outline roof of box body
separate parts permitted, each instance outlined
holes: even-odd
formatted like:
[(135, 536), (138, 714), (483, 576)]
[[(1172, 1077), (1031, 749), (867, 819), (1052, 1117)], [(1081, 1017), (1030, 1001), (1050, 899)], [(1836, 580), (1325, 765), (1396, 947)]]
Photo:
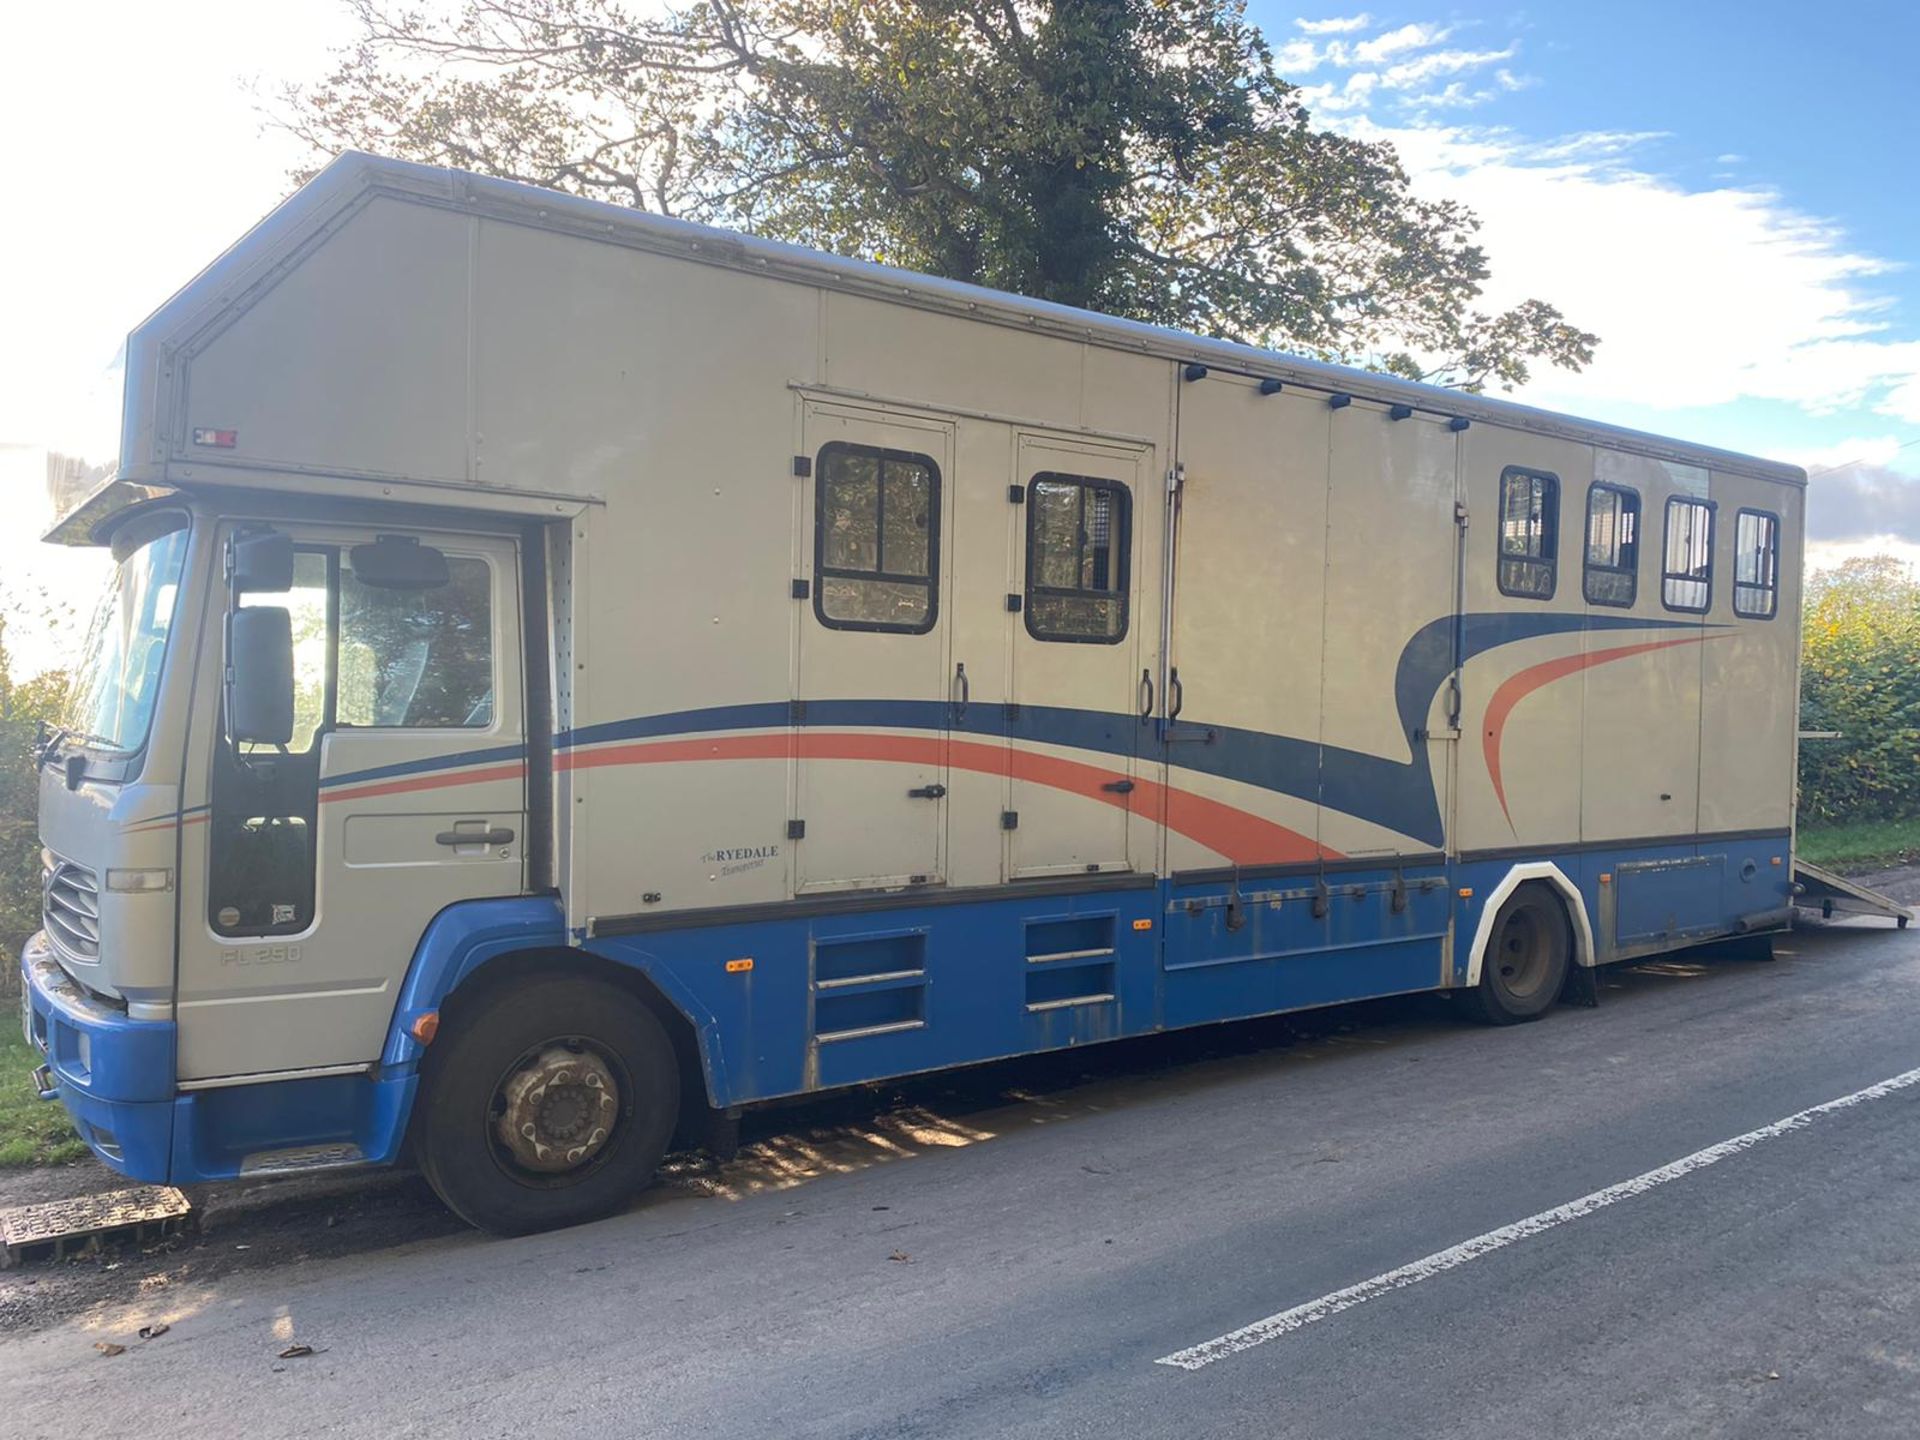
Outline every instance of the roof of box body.
[[(331, 163), (139, 326), (129, 338), (127, 355), (128, 417), (133, 421), (135, 386), (154, 383), (163, 355), (242, 302), (248, 291), (268, 283), (304, 246), (378, 194), (558, 233), (661, 253), (1138, 353), (1390, 404), (1406, 404), (1424, 412), (1513, 427), (1678, 463), (1738, 473), (1787, 484), (1805, 485), (1806, 474), (1798, 467), (1458, 391), (1191, 334), (661, 216), (470, 173), (348, 152)], [(159, 459), (152, 435), (131, 424), (122, 441), (121, 473), (138, 478), (142, 460)]]

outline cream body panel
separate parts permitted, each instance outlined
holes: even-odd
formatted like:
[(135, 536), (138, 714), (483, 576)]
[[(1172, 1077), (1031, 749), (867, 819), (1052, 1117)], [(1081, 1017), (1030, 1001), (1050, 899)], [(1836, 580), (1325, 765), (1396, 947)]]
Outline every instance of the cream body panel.
[[(1435, 738), (1409, 740), (1395, 705), (1395, 680), (1402, 657), (1417, 632), (1454, 614), (1459, 547), (1455, 513), (1459, 441), (1441, 420), (1420, 414), (1394, 422), (1379, 408), (1358, 402), (1332, 413), (1325, 577), (1325, 655), (1320, 739), (1322, 744), (1409, 763), (1424, 749), (1431, 768), (1437, 814), (1448, 815), (1452, 740), (1447, 735), (1443, 684), (1415, 723)], [(1443, 838), (1399, 839), (1355, 817), (1338, 817), (1328, 800), (1322, 808), (1322, 842), (1345, 855), (1432, 852), (1443, 848)]]
[[(1180, 726), (1222, 725), (1288, 738), (1317, 749), (1320, 736), (1330, 423), (1324, 397), (1285, 393), (1262, 396), (1255, 382), (1237, 377), (1212, 377), (1182, 384), (1179, 396), (1181, 488), (1174, 590), (1172, 663), (1185, 694)], [(1174, 871), (1220, 865), (1228, 857), (1172, 830), (1167, 837), (1167, 866)], [(1293, 798), (1289, 828), (1316, 844), (1319, 828), (1317, 795)], [(1182, 766), (1187, 741), (1169, 746), (1169, 786), (1198, 786), (1204, 783)], [(1258, 863), (1262, 857), (1249, 853), (1242, 863)]]
[[(1469, 660), (1462, 670), (1462, 736), (1457, 778), (1455, 849), (1463, 851), (1566, 845), (1577, 838), (1580, 824), (1583, 726), (1581, 688), (1575, 672), (1529, 689), (1501, 718), (1503, 690), (1523, 672), (1579, 655), (1584, 610), (1579, 571), (1581, 508), (1595, 466), (1591, 447), (1502, 427), (1475, 425), (1461, 436), (1462, 492), (1469, 511), (1462, 590), (1465, 616), (1548, 616), (1565, 618), (1569, 627), (1561, 633), (1496, 645)], [(1514, 466), (1555, 475), (1560, 485), (1555, 595), (1544, 600), (1502, 594), (1498, 584), (1502, 474)]]
[[(305, 468), (337, 474), (392, 475), (414, 480), (470, 481), (469, 313), (471, 236), (478, 221), (447, 211), (376, 197), (224, 325), (202, 339), (183, 357), (185, 422), (174, 453), (189, 461)], [(234, 448), (196, 446), (194, 429), (236, 430)]]
[[(1783, 703), (1782, 697), (1796, 696), (1801, 602), (1803, 492), (1717, 471), (1710, 480), (1719, 515), (1715, 538), (1715, 605), (1710, 621), (1725, 628), (1703, 647), (1699, 828), (1702, 833), (1789, 828), (1793, 820), (1798, 706)], [(1741, 508), (1770, 512), (1780, 518), (1777, 611), (1771, 619), (1740, 615), (1734, 610), (1737, 520)]]
[[(1581, 838), (1586, 841), (1622, 841), (1690, 835), (1696, 828), (1698, 790), (1702, 616), (1669, 610), (1664, 604), (1662, 578), (1667, 500), (1675, 496), (1705, 496), (1705, 472), (1603, 449), (1596, 453), (1595, 481), (1637, 492), (1641, 506), (1635, 603), (1630, 608), (1589, 602), (1588, 613), (1597, 623), (1646, 622), (1640, 628), (1590, 628), (1581, 647), (1585, 667), (1571, 684), (1583, 692), (1584, 751)], [(1584, 589), (1589, 487), (1582, 488), (1573, 520), (1577, 537), (1569, 578)]]

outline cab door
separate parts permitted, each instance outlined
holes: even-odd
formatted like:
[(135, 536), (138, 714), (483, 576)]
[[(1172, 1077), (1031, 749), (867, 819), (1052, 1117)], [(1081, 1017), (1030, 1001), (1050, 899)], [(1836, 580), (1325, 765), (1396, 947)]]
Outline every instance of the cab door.
[[(527, 822), (518, 553), (515, 541), (502, 537), (380, 529), (289, 529), (296, 546), (290, 588), (238, 596), (231, 603), (285, 610), (293, 657), (294, 719), (284, 743), (235, 743), (222, 717), (223, 645), (211, 630), (198, 665), (199, 725), (190, 745), (182, 836), (178, 1072), (182, 1083), (370, 1063), (380, 1055), (400, 984), (422, 932), (440, 910), (461, 900), (521, 893)], [(445, 555), (445, 571), (425, 586), (373, 574), (366, 546), (423, 546)], [(210, 611), (218, 616), (229, 601), (216, 593)]]
[(954, 706), (969, 684), (963, 671), (949, 675), (947, 599), (941, 588), (943, 519), (954, 439), (949, 423), (888, 412), (803, 401), (804, 462), (802, 613), (794, 694), (795, 844), (797, 889), (804, 892), (935, 884), (944, 881), (948, 735)]
[(1130, 823), (1135, 812), (1153, 818), (1150, 808), (1135, 803), (1141, 747), (1149, 737), (1154, 683), (1142, 663), (1136, 596), (1140, 573), (1138, 503), (1150, 452), (1022, 433), (1016, 440), (1016, 479), (1021, 491), (1011, 604), (1021, 611), (1012, 639), (1011, 700), (1007, 717), (1011, 873), (1018, 877), (1151, 869), (1151, 827)]

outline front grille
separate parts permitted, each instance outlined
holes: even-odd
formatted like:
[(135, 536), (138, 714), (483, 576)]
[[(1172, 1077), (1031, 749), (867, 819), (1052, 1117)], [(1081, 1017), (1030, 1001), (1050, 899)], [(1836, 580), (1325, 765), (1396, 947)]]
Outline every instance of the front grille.
[(49, 935), (60, 948), (78, 959), (97, 960), (100, 954), (98, 883), (92, 871), (68, 861), (55, 861), (44, 878), (43, 909), (44, 922)]

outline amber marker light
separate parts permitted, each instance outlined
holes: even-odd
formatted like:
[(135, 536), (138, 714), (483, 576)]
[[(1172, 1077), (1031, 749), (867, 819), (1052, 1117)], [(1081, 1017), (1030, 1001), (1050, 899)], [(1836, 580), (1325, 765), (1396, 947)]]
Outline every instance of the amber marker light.
[(410, 1034), (423, 1046), (431, 1044), (437, 1034), (440, 1018), (437, 1011), (430, 1011), (416, 1017), (409, 1027)]
[(725, 968), (727, 973), (734, 974), (751, 972), (754, 967), (754, 960), (750, 957), (727, 960)]
[(1152, 919), (1148, 918), (1133, 920), (1133, 929), (1140, 932), (1151, 931), (1154, 923)]
[(1462, 887), (1457, 892), (1458, 897), (1462, 899), (1471, 899), (1474, 893), (1471, 887)]

